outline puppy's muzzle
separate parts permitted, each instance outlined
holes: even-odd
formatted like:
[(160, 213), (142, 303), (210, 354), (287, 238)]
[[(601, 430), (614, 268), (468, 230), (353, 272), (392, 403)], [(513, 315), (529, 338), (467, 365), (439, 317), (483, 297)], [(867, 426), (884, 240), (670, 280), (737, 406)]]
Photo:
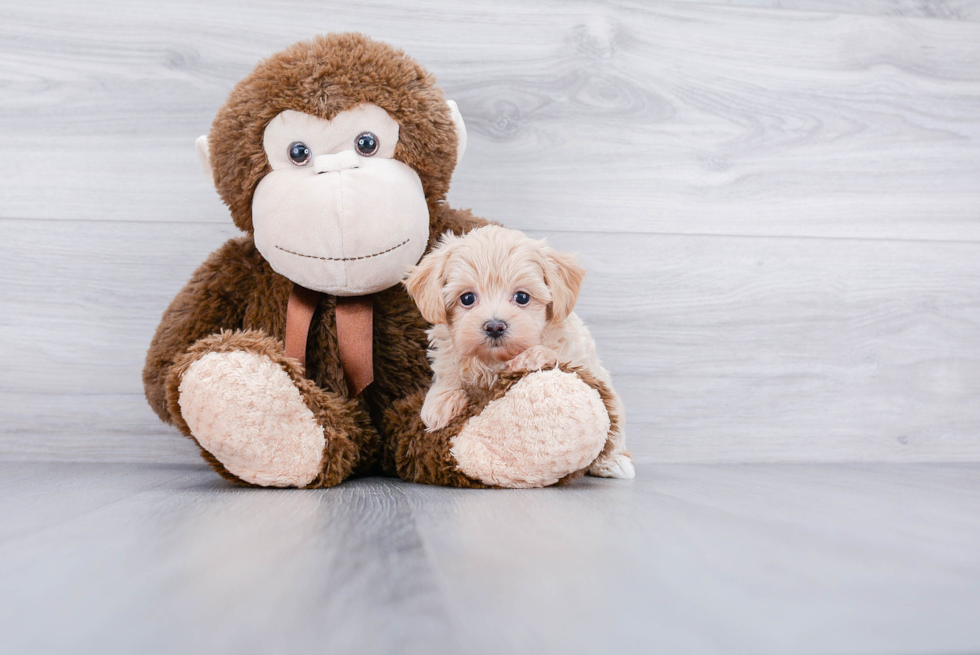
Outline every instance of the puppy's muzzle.
[(484, 324), (483, 328), (488, 337), (494, 340), (498, 340), (503, 336), (507, 329), (507, 324), (499, 320), (493, 319)]

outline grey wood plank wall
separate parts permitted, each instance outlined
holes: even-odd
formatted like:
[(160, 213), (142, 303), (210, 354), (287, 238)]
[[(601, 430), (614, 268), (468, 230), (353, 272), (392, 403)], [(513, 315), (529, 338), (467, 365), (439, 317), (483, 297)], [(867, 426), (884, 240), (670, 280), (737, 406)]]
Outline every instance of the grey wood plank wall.
[(202, 258), (236, 231), (196, 162), (193, 146), (232, 87), (260, 58), (316, 33), (359, 30), (403, 48), (434, 72), (467, 121), (471, 141), (449, 201), (578, 253), (590, 270), (579, 306), (627, 403), (629, 441), (639, 459), (655, 461), (978, 461), (980, 450), (980, 3), (963, 1), (742, 0), (737, 2), (319, 2), (62, 2), (0, 3), (0, 458), (181, 462), (196, 458), (192, 445), (158, 422), (141, 397), (142, 357), (162, 310)]

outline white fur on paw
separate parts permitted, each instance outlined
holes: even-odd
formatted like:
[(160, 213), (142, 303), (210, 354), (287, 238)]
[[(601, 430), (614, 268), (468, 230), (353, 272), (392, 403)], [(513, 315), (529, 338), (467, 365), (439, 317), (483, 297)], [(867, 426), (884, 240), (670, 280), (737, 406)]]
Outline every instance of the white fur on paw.
[(320, 471), (325, 441), (324, 433), (287, 373), (266, 356), (241, 351), (226, 353), (209, 353), (191, 364), (184, 374), (179, 387), (179, 401), (182, 415), (196, 440), (229, 471), (244, 481), (264, 486), (301, 487), (311, 482)]
[(609, 457), (608, 459), (597, 461), (590, 466), (588, 473), (593, 476), (599, 477), (623, 479), (633, 479), (635, 476), (635, 469), (631, 456), (621, 453)]
[(529, 374), (514, 384), (503, 397), (489, 403), (480, 415), (471, 418), (453, 441), (452, 453), (461, 472), (486, 484), (517, 488), (549, 486), (564, 477), (589, 465), (604, 447), (610, 423), (605, 407), (597, 391), (587, 385), (576, 375), (553, 369)]
[(427, 394), (420, 413), (422, 420), (429, 432), (444, 428), (453, 418), (459, 414), (466, 405), (467, 399), (465, 392), (460, 389), (441, 390), (437, 387), (432, 387)]

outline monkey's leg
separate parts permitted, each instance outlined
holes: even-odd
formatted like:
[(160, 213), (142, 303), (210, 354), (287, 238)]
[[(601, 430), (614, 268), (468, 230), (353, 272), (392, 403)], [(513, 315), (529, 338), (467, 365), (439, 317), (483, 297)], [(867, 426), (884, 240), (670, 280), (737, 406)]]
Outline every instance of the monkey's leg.
[(385, 411), (382, 431), (386, 436), (382, 464), (386, 473), (414, 482), (468, 488), (482, 488), (488, 485), (461, 472), (452, 453), (452, 441), (459, 430), (473, 414), (473, 407), (467, 407), (443, 428), (429, 433), (421, 418), (421, 411), (426, 395), (426, 390), (420, 390), (396, 401)]
[(216, 470), (229, 479), (261, 486), (290, 487), (323, 487), (335, 485), (350, 475), (363, 456), (378, 440), (367, 415), (357, 403), (321, 389), (303, 376), (301, 367), (282, 353), (282, 344), (259, 331), (225, 331), (200, 340), (176, 361), (167, 378), (167, 401), (176, 424), (184, 433), (194, 437)]
[(607, 387), (584, 371), (561, 367), (548, 370), (505, 373), (482, 402), (472, 404), (443, 429), (428, 434), (418, 415), (425, 393), (419, 392), (394, 404), (386, 414), (384, 431), (388, 438), (385, 467), (405, 479), (419, 482), (457, 486), (539, 487), (552, 485), (583, 473), (602, 451), (607, 441), (610, 426), (609, 409), (611, 401)]

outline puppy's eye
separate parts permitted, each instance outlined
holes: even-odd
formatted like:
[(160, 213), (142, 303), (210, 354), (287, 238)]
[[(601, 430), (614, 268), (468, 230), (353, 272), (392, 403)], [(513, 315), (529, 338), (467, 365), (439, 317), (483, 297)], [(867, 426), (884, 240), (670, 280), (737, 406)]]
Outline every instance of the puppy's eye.
[(356, 137), (355, 144), (355, 148), (360, 155), (367, 157), (373, 156), (378, 150), (380, 145), (379, 140), (372, 132), (363, 132)]
[(287, 153), (292, 163), (298, 166), (304, 166), (311, 160), (311, 151), (306, 144), (299, 142), (293, 142), (288, 148)]
[(530, 301), (531, 297), (527, 292), (519, 291), (514, 294), (514, 300), (517, 304), (522, 306), (527, 305)]
[(471, 292), (466, 292), (460, 296), (459, 301), (461, 305), (465, 307), (469, 307), (475, 304), (476, 300), (476, 295)]

